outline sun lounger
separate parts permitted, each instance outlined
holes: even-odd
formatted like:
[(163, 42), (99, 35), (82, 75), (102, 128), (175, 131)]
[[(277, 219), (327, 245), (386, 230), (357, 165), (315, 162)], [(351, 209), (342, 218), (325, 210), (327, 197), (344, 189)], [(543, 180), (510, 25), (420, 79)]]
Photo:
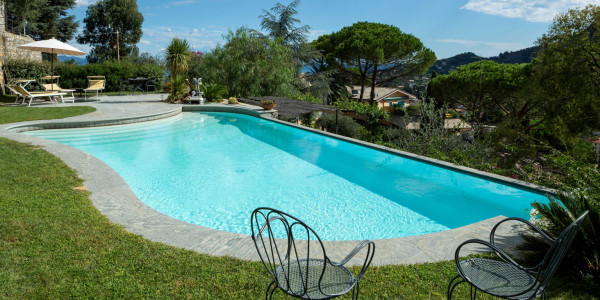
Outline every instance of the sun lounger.
[[(73, 89), (65, 89), (61, 88), (58, 84), (58, 80), (59, 76), (46, 76), (41, 78), (42, 82), (46, 81), (47, 82), (49, 81), (49, 83), (42, 83), (41, 84), (45, 91), (52, 92), (56, 92), (69, 94), (71, 95), (67, 97), (63, 97), (62, 101), (63, 103), (69, 101), (74, 103), (75, 98), (74, 95), (75, 90)], [(52, 82), (55, 78), (56, 79), (56, 83)]]
[(16, 84), (10, 84), (10, 88), (18, 93), (18, 97), (19, 96), (23, 98), (22, 104), (29, 99), (28, 106), (30, 106), (32, 101), (36, 98), (48, 98), (56, 103), (57, 103), (56, 98), (59, 97), (62, 103), (63, 96), (67, 93), (53, 92), (29, 92), (24, 88)]
[(88, 88), (87, 88), (83, 90), (85, 94), (84, 99), (87, 100), (87, 93), (90, 92), (96, 92), (96, 99), (99, 100), (98, 93), (104, 89), (105, 87), (105, 77), (103, 76), (88, 76), (89, 85)]

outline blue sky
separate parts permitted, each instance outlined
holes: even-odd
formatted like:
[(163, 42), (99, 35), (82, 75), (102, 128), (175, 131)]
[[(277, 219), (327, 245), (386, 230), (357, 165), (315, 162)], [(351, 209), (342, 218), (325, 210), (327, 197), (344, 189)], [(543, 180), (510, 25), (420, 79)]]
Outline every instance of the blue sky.
[[(472, 52), (482, 56), (493, 56), (505, 51), (512, 51), (533, 46), (537, 38), (546, 32), (554, 16), (571, 8), (582, 7), (590, 3), (600, 5), (600, 0), (411, 0), (303, 0), (299, 7), (297, 16), (304, 25), (309, 25), (312, 29), (308, 39), (312, 40), (323, 34), (331, 33), (359, 21), (378, 22), (397, 26), (404, 32), (413, 34), (437, 54), (437, 58), (445, 58), (464, 52)], [(260, 17), (263, 9), (269, 9), (279, 2), (287, 4), (292, 0), (137, 0), (138, 7), (144, 16), (143, 30), (144, 34), (138, 46), (143, 51), (158, 55), (168, 44), (173, 37), (187, 38), (194, 50), (208, 51), (223, 41), (222, 37), (230, 29), (234, 30), (242, 26), (260, 30)], [(77, 0), (77, 7), (71, 11), (80, 23), (80, 31), (87, 7), (95, 0)], [(87, 53), (90, 47), (70, 42)]]

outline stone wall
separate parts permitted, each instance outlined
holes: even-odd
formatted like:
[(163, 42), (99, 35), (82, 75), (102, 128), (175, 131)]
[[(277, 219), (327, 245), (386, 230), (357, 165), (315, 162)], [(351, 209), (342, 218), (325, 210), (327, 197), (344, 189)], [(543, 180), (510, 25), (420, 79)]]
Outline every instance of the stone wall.
[(6, 13), (5, 9), (4, 0), (0, 0), (0, 33), (5, 32), (6, 30)]
[(37, 61), (42, 61), (42, 56), (41, 52), (25, 50), (17, 48), (18, 46), (35, 41), (31, 37), (27, 36), (21, 36), (17, 35), (7, 32), (0, 32), (0, 84), (2, 95), (4, 95), (5, 76), (3, 67), (6, 60), (15, 59), (25, 59)]

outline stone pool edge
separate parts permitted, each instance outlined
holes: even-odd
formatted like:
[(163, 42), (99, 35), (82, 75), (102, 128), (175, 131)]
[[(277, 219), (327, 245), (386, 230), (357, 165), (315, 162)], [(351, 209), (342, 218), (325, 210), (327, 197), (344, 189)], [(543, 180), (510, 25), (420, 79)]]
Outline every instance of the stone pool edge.
[[(304, 127), (270, 118), (270, 113), (258, 108), (239, 106), (215, 105), (203, 106), (179, 106), (166, 112), (123, 118), (109, 118), (94, 120), (81, 120), (83, 117), (62, 121), (53, 120), (24, 122), (0, 125), (0, 136), (21, 142), (40, 146), (62, 160), (70, 167), (76, 170), (90, 194), (91, 201), (111, 222), (119, 224), (132, 233), (139, 234), (150, 240), (211, 255), (226, 256), (255, 261), (259, 259), (250, 236), (207, 228), (178, 220), (154, 210), (138, 199), (125, 181), (110, 167), (95, 157), (77, 149), (59, 143), (21, 134), (18, 132), (46, 128), (68, 128), (113, 125), (147, 121), (171, 117), (179, 114), (183, 111), (206, 111), (235, 112), (265, 118), (276, 122), (306, 130)], [(376, 240), (376, 254), (372, 265), (410, 264), (443, 261), (452, 259), (456, 248), (461, 242), (473, 238), (487, 239), (491, 228), (504, 217), (500, 216), (447, 231), (417, 236), (399, 238)], [(324, 241), (325, 246), (331, 259), (339, 261), (357, 245), (358, 241)], [(360, 265), (362, 261), (356, 260), (349, 264)], [(341, 137), (331, 134), (326, 134), (337, 138)], [(353, 142), (357, 140), (341, 138)], [(358, 144), (365, 143), (358, 140)]]

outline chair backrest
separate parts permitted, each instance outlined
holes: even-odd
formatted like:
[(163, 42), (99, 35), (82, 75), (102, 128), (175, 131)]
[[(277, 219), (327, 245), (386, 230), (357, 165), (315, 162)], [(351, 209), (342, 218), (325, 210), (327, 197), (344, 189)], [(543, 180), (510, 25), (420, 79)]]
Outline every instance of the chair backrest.
[(40, 85), (45, 89), (43, 90), (50, 91), (56, 91), (63, 90), (57, 85), (59, 84), (49, 83), (45, 83)]
[(105, 88), (105, 77), (103, 76), (87, 76), (89, 82), (89, 86), (88, 89), (100, 90)]
[[(326, 255), (322, 242), (314, 230), (298, 219), (286, 213), (274, 209), (261, 207), (254, 210), (251, 216), (252, 237), (256, 248), (264, 266), (278, 284), (286, 293), (305, 298), (308, 294), (307, 286), (309, 280), (315, 280), (314, 276), (318, 276), (319, 287), (329, 261)], [(303, 281), (298, 284), (298, 280)]]
[(546, 254), (540, 266), (541, 266), (538, 275), (538, 281), (539, 283), (538, 290), (543, 290), (548, 284), (551, 278), (557, 269), (560, 263), (568, 251), (569, 248), (573, 242), (580, 228), (589, 211), (585, 211), (562, 232), (555, 240)]
[(18, 94), (24, 97), (31, 96), (31, 94), (25, 89), (17, 84), (10, 84), (6, 86), (10, 87), (9, 88)]

